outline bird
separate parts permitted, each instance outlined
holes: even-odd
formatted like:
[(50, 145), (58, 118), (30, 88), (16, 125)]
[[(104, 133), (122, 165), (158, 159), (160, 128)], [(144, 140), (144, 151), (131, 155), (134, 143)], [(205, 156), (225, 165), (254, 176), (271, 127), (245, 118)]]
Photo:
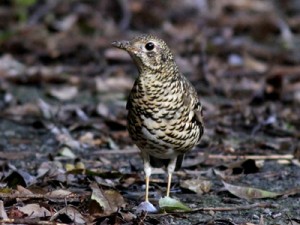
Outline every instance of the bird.
[(145, 202), (149, 202), (149, 183), (153, 168), (165, 167), (168, 174), (166, 197), (169, 197), (173, 172), (179, 170), (182, 164), (185, 154), (194, 148), (200, 140), (204, 132), (202, 107), (196, 91), (191, 83), (179, 70), (174, 58), (173, 54), (165, 42), (161, 39), (153, 35), (147, 34), (143, 34), (135, 37), (128, 41), (113, 41), (113, 46), (128, 52), (137, 67), (139, 75), (136, 79), (129, 95), (126, 107), (128, 111), (127, 120), (127, 127), (130, 137), (140, 150), (141, 155), (143, 162), (146, 186), (145, 193)]

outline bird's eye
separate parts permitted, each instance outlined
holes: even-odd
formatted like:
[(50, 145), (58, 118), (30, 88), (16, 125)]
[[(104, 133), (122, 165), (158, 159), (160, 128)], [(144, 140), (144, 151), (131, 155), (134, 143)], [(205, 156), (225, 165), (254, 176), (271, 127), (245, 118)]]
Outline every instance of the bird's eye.
[(154, 44), (155, 43), (149, 42), (145, 45), (146, 50), (150, 51), (154, 49)]

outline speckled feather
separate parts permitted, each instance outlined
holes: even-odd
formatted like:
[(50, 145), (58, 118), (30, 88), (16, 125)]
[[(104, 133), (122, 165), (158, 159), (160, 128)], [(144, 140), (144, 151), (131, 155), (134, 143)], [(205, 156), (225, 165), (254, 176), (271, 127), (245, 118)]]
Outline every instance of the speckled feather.
[[(202, 108), (195, 90), (189, 81), (180, 73), (176, 64), (172, 53), (164, 41), (151, 35), (143, 35), (133, 39), (129, 42), (116, 42), (114, 45), (129, 52), (139, 70), (139, 75), (134, 84), (127, 103), (128, 115), (128, 128), (130, 136), (141, 151), (149, 155), (149, 159), (145, 159), (150, 161), (151, 166), (158, 167), (163, 165), (168, 166), (169, 159), (177, 157), (176, 170), (180, 168), (184, 154), (193, 148), (199, 141), (203, 133)], [(154, 43), (154, 49), (149, 51), (145, 46), (149, 42)]]

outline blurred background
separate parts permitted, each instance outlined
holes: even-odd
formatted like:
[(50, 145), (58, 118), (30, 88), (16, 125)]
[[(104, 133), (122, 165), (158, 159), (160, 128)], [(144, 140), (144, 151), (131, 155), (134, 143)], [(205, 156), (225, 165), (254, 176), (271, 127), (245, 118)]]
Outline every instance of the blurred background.
[[(115, 40), (128, 39), (142, 33), (151, 33), (164, 39), (172, 50), (182, 73), (188, 77), (196, 88), (205, 108), (206, 136), (200, 145), (220, 150), (239, 151), (243, 145), (243, 153), (257, 145), (269, 148), (288, 142), (291, 146), (286, 149), (275, 147), (276, 150), (290, 151), (295, 148), (294, 143), (299, 139), (300, 115), (300, 43), (299, 39), (300, 25), (300, 1), (261, 0), (183, 0), (165, 1), (111, 0), (91, 1), (61, 0), (2, 0), (0, 4), (0, 78), (1, 142), (5, 149), (17, 149), (15, 145), (9, 141), (10, 135), (16, 136), (43, 135), (37, 141), (45, 138), (55, 146), (69, 140), (80, 143), (76, 147), (81, 148), (82, 140), (90, 147), (103, 148), (123, 148), (131, 144), (126, 131), (126, 98), (137, 75), (137, 71), (127, 53), (113, 48), (110, 43)], [(54, 135), (54, 139), (48, 137), (49, 133), (36, 133), (36, 129), (44, 132), (44, 128)], [(271, 134), (271, 144), (266, 140)], [(20, 123), (28, 125), (19, 127)]]
[[(119, 175), (127, 174), (131, 181), (107, 180), (107, 174), (103, 175), (106, 179), (96, 181), (111, 187), (112, 183), (129, 195), (133, 193), (143, 184), (142, 163), (126, 129), (126, 100), (138, 72), (128, 54), (112, 47), (111, 43), (116, 40), (127, 40), (139, 34), (153, 34), (165, 40), (173, 52), (180, 70), (195, 86), (204, 108), (205, 135), (195, 150), (188, 154), (183, 169), (182, 179), (199, 177), (200, 171), (216, 167), (246, 156), (259, 161), (259, 167), (252, 161), (245, 167), (239, 164), (240, 172), (249, 175), (230, 178), (240, 183), (267, 189), (284, 190), (300, 185), (299, 161), (290, 161), (300, 159), (300, 1), (295, 0), (99, 0), (0, 0), (0, 161), (2, 178), (13, 168), (25, 170), (33, 175), (39, 174), (38, 168), (45, 163), (52, 169), (52, 161), (82, 163), (79, 168), (98, 169), (109, 172), (117, 170)], [(219, 188), (223, 186), (219, 179), (214, 178), (211, 197), (220, 197)], [(297, 207), (293, 198), (286, 198), (284, 208)], [(175, 179), (175, 185), (182, 194), (188, 187), (181, 184)], [(155, 186), (164, 186), (162, 176)], [(290, 213), (298, 213), (299, 219), (299, 210), (291, 209)], [(240, 216), (240, 221), (253, 217)], [(60, 164), (61, 171), (70, 170)], [(195, 199), (193, 194), (189, 201), (195, 204)], [(265, 159), (285, 160), (264, 162)], [(73, 184), (82, 185), (76, 178)], [(211, 179), (212, 173), (208, 173), (206, 178)]]

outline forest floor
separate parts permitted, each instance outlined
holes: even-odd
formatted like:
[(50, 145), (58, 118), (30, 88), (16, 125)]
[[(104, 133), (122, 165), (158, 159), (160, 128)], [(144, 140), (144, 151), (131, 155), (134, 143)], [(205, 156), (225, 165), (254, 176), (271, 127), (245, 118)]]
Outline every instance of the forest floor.
[[(166, 224), (258, 224), (286, 224), (293, 225), (300, 224), (300, 53), (300, 7), (297, 1), (290, 2), (247, 0), (238, 2), (233, 0), (219, 1), (119, 1), (33, 1), (14, 0), (0, 2), (0, 218), (0, 223), (15, 224)], [(136, 213), (135, 208), (143, 200), (145, 190), (142, 161), (137, 148), (130, 139), (126, 127), (126, 101), (138, 72), (129, 55), (111, 46), (112, 41), (130, 38), (140, 33), (151, 33), (163, 38), (172, 50), (181, 72), (194, 84), (204, 109), (205, 134), (194, 150), (187, 154), (182, 169), (175, 173), (172, 184), (171, 197), (179, 200), (190, 208), (187, 212), (179, 207), (177, 211), (167, 210), (154, 214)], [(157, 170), (150, 183), (150, 200), (157, 207), (166, 190), (166, 173), (162, 170)]]

